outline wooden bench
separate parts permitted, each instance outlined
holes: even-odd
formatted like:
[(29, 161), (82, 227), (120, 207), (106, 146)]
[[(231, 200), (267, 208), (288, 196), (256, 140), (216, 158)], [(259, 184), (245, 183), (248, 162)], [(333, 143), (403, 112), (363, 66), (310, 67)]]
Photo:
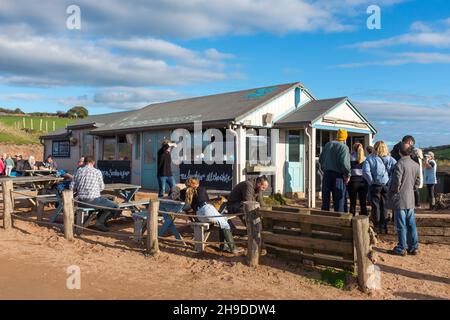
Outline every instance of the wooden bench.
[(203, 243), (194, 243), (194, 248), (196, 252), (203, 252), (206, 246), (206, 242), (211, 234), (210, 229), (213, 224), (214, 223), (198, 222), (190, 222), (189, 225), (193, 228), (194, 232), (194, 240)]
[[(134, 221), (134, 225), (133, 240), (137, 243), (139, 243), (142, 239), (144, 233), (147, 228), (147, 222), (148, 212), (147, 210), (143, 210), (141, 211), (132, 213), (132, 217)], [(162, 222), (163, 218), (162, 217), (158, 217), (158, 222)]]
[[(87, 208), (80, 207), (76, 209), (75, 214), (75, 225), (77, 225), (83, 227), (88, 227), (89, 225), (93, 220), (96, 216), (96, 214), (98, 211), (98, 209), (92, 208)], [(79, 228), (75, 228), (75, 234), (77, 235), (81, 235), (83, 231), (83, 230)]]
[(62, 209), (62, 202), (60, 198), (58, 196), (54, 195), (40, 195), (36, 197), (36, 212), (38, 220), (42, 220), (43, 218), (45, 205), (50, 204), (58, 204), (60, 205), (56, 208), (56, 212), (57, 212)]

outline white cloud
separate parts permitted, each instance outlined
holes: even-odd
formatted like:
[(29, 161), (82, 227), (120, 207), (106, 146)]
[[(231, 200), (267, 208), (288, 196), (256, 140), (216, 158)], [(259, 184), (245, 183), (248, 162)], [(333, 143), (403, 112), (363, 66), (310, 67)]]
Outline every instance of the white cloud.
[(434, 24), (429, 24), (419, 21), (413, 23), (410, 28), (410, 32), (401, 35), (379, 40), (361, 42), (347, 46), (348, 48), (368, 49), (372, 49), (385, 47), (402, 46), (406, 45), (413, 46), (422, 46), (438, 48), (450, 48), (450, 25), (450, 18), (446, 20), (440, 21)]
[[(0, 34), (0, 82), (7, 84), (30, 85), (36, 86), (69, 85), (112, 86), (127, 86), (182, 85), (203, 82), (224, 80), (228, 75), (223, 71), (224, 65), (219, 61), (206, 58), (199, 58), (197, 53), (168, 42), (155, 40), (153, 48), (161, 57), (149, 57), (116, 52), (93, 41), (64, 39), (52, 37), (28, 36), (17, 38)], [(176, 56), (181, 58), (174, 63), (170, 63), (167, 59)], [(138, 44), (145, 44), (147, 40), (137, 41)], [(116, 43), (126, 46), (127, 41)]]
[(110, 88), (104, 88), (97, 90), (92, 96), (84, 95), (76, 97), (70, 97), (62, 99), (57, 99), (58, 103), (68, 108), (75, 105), (81, 105), (92, 108), (107, 107), (121, 109), (134, 109), (141, 108), (152, 103), (160, 102), (185, 98), (186, 95), (174, 90), (143, 88), (121, 87), (112, 87)]
[(449, 137), (442, 134), (448, 131), (448, 124), (450, 120), (450, 108), (446, 105), (434, 106), (416, 105), (386, 101), (367, 101), (361, 101), (356, 103), (358, 107), (375, 125), (380, 133), (376, 138), (378, 140), (382, 139), (391, 140), (397, 137), (399, 141), (404, 135), (409, 134), (415, 135), (419, 146), (425, 146), (449, 144)]
[[(122, 37), (131, 35), (142, 37), (172, 37), (189, 39), (264, 32), (283, 34), (290, 32), (307, 32), (320, 30), (325, 32), (344, 31), (355, 27), (351, 18), (357, 15), (365, 14), (365, 8), (374, 1), (364, 0), (347, 0), (343, 1), (331, 0), (324, 1), (308, 0), (201, 0), (189, 1), (167, 0), (135, 0), (131, 1), (113, 0), (80, 0), (75, 3), (80, 6), (82, 19), (81, 32), (99, 36)], [(38, 3), (30, 0), (13, 0), (3, 4), (0, 14), (0, 25), (23, 23), (30, 25), (37, 32), (59, 33), (64, 32), (67, 15), (65, 9), (74, 2), (68, 0), (56, 1), (42, 1)], [(376, 3), (382, 6), (396, 5), (404, 0), (381, 0)]]
[(402, 53), (393, 53), (384, 58), (374, 61), (350, 63), (337, 65), (336, 67), (341, 68), (357, 68), (371, 66), (397, 66), (414, 63), (419, 64), (446, 64), (450, 63), (450, 54), (433, 52), (404, 52)]

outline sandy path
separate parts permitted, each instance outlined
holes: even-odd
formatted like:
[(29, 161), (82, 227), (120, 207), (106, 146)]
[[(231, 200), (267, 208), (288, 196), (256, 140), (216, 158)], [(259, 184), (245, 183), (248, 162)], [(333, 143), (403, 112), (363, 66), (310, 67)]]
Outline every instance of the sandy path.
[[(67, 243), (59, 233), (51, 229), (16, 220), (15, 229), (7, 231), (0, 229), (0, 299), (14, 299), (18, 298), (33, 299), (160, 299), (373, 299), (450, 298), (450, 246), (423, 245), (421, 255), (414, 257), (394, 257), (381, 252), (393, 245), (388, 243), (380, 244), (379, 263), (382, 270), (382, 290), (369, 297), (355, 289), (345, 291), (316, 283), (317, 273), (267, 257), (262, 258), (262, 265), (257, 269), (246, 267), (244, 257), (230, 257), (220, 256), (215, 252), (199, 255), (187, 250), (164, 246), (157, 258), (146, 258), (143, 254), (143, 247), (134, 245), (131, 241), (123, 241), (111, 238), (86, 235), (72, 243)], [(81, 290), (70, 290), (66, 289), (67, 269), (71, 265), (78, 265), (81, 269)]]

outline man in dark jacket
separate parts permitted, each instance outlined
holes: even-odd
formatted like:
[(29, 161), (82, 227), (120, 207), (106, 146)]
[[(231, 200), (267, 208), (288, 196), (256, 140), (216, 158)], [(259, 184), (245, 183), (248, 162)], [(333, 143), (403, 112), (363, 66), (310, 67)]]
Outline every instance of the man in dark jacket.
[(393, 173), (389, 190), (389, 196), (394, 214), (395, 224), (398, 236), (398, 243), (391, 253), (402, 256), (406, 255), (406, 249), (409, 254), (414, 255), (418, 254), (418, 236), (416, 226), (414, 210), (415, 205), (414, 200), (414, 188), (420, 185), (420, 172), (419, 165), (411, 159), (412, 148), (409, 144), (403, 143), (400, 147), (399, 152), (402, 157), (397, 163)]
[(332, 194), (334, 209), (335, 212), (345, 212), (346, 198), (346, 185), (350, 178), (351, 167), (350, 160), (350, 152), (348, 146), (345, 144), (348, 136), (347, 130), (339, 129), (337, 133), (337, 139), (326, 144), (320, 156), (319, 161), (321, 169), (324, 172), (322, 186), (322, 210), (330, 211), (330, 193)]
[(158, 197), (163, 197), (165, 192), (165, 188), (166, 182), (169, 186), (169, 198), (172, 194), (173, 188), (175, 185), (175, 180), (173, 176), (171, 166), (172, 162), (171, 155), (171, 147), (168, 142), (164, 142), (162, 146), (158, 152), (157, 165), (157, 175), (159, 188)]
[(259, 202), (262, 207), (263, 203), (263, 193), (269, 186), (268, 180), (266, 176), (262, 176), (255, 179), (250, 180), (241, 182), (235, 186), (231, 192), (228, 197), (227, 206), (228, 213), (243, 213), (243, 203), (246, 201), (255, 201)]

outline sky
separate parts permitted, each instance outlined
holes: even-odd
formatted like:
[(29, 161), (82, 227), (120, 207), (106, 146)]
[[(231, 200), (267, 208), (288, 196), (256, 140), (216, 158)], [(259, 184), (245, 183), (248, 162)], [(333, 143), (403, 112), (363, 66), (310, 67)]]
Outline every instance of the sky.
[[(95, 0), (64, 1), (0, 0), (0, 107), (20, 108), (26, 112), (67, 110), (76, 104), (89, 108), (90, 115), (138, 108), (157, 102), (299, 81), (319, 99), (346, 96), (366, 115), (379, 131), (376, 140), (383, 140), (391, 145), (407, 134), (415, 135), (418, 145), (423, 147), (450, 144), (450, 3), (446, 0), (233, 0), (159, 0), (145, 1)], [(373, 12), (366, 12), (371, 4), (380, 7), (380, 29), (368, 29), (367, 22)], [(80, 8), (80, 29), (67, 28), (75, 22), (72, 9), (68, 7), (74, 4)]]

